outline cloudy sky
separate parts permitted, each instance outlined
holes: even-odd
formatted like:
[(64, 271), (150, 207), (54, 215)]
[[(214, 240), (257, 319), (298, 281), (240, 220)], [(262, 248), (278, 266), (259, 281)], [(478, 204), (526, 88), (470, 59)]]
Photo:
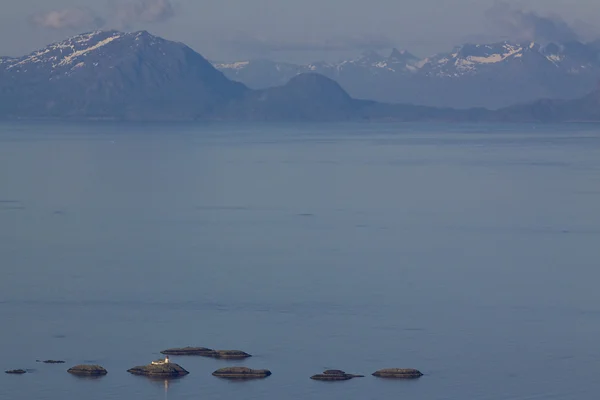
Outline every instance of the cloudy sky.
[(487, 42), (502, 39), (552, 41), (595, 38), (600, 17), (600, 0), (298, 0), (0, 0), (0, 55), (17, 56), (76, 33), (98, 29), (145, 30), (170, 39), (184, 42), (210, 59), (228, 61), (253, 57), (267, 57), (283, 61), (304, 61), (331, 60), (372, 49), (386, 53), (392, 47), (407, 49), (420, 56), (451, 49), (455, 45), (467, 41)]

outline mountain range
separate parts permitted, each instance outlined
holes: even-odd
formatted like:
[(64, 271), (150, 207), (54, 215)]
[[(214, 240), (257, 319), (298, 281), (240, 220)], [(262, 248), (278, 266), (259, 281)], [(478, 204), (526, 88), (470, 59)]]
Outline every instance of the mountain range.
[[(163, 39), (145, 32), (96, 31), (75, 36), (18, 58), (0, 57), (0, 119), (101, 119), (124, 120), (219, 120), (242, 121), (340, 121), (344, 120), (439, 121), (563, 121), (600, 120), (600, 90), (574, 100), (543, 100), (524, 105), (512, 106), (493, 111), (482, 108), (457, 109), (404, 104), (394, 104), (354, 98), (334, 80), (318, 72), (318, 68), (293, 72), (289, 80), (273, 87), (254, 89), (228, 78), (202, 56), (184, 44)], [(392, 69), (408, 74), (427, 67), (408, 53), (395, 51), (385, 66), (372, 67), (385, 71)], [(503, 58), (526, 58), (523, 48), (504, 48)], [(481, 49), (480, 58), (469, 61), (495, 60), (499, 57), (489, 49)], [(443, 63), (444, 58), (431, 62), (430, 70), (437, 75)], [(348, 65), (347, 70), (366, 68), (370, 63), (355, 62)], [(459, 70), (463, 77), (469, 74), (471, 64), (466, 64)], [(528, 50), (540, 52), (532, 46)]]
[(214, 63), (215, 67), (231, 79), (241, 82), (254, 89), (259, 89), (283, 84), (297, 74), (308, 72), (320, 73), (336, 81), (354, 97), (384, 102), (416, 104), (439, 107), (467, 108), (474, 107), (500, 108), (519, 103), (531, 102), (543, 98), (557, 98), (570, 99), (584, 96), (594, 87), (600, 78), (600, 42), (584, 43), (573, 41), (562, 44), (515, 43), (505, 42), (490, 44), (466, 44), (455, 48), (448, 52), (421, 59), (406, 51), (393, 50), (389, 56), (385, 57), (371, 51), (358, 58), (334, 63), (321, 62), (303, 65), (276, 62), (264, 59), (226, 63)]

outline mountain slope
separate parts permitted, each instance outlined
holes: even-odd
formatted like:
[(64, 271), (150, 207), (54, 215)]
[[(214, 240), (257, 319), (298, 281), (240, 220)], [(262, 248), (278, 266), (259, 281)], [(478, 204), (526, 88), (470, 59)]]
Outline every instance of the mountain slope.
[(309, 120), (313, 121), (344, 120), (352, 119), (353, 115), (359, 108), (359, 102), (353, 99), (334, 81), (321, 75), (312, 73), (306, 73), (295, 76), (287, 83), (281, 86), (250, 92), (240, 101), (228, 109), (228, 119), (255, 120), (277, 120), (298, 121)]
[(125, 33), (114, 31), (98, 31), (81, 35), (59, 42), (20, 58), (2, 60), (0, 64), (0, 113), (9, 116), (27, 115), (33, 117), (53, 117), (142, 118), (147, 116), (182, 117), (209, 115), (216, 108), (249, 90), (243, 85), (229, 80), (200, 55), (185, 45), (161, 39), (146, 32)]

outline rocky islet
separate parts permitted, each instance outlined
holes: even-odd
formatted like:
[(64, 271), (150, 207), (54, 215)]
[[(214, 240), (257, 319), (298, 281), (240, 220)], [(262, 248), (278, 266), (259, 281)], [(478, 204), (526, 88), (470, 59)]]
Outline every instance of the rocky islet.
[(382, 378), (399, 379), (414, 379), (419, 378), (424, 375), (420, 371), (416, 369), (398, 368), (391, 368), (379, 370), (371, 375)]
[(140, 375), (152, 377), (178, 377), (187, 375), (189, 372), (176, 363), (166, 363), (153, 363), (143, 366), (138, 366), (128, 369), (127, 372), (136, 375)]
[(160, 353), (165, 355), (186, 356), (202, 356), (211, 357), (215, 350), (209, 348), (201, 347), (183, 347), (181, 348), (172, 348), (161, 351)]
[(310, 379), (322, 381), (340, 381), (351, 380), (349, 379), (364, 377), (364, 375), (353, 374), (349, 374), (344, 371), (340, 370), (326, 370), (321, 374), (317, 374), (310, 377)]
[(213, 372), (212, 375), (220, 378), (231, 379), (260, 379), (265, 378), (271, 375), (271, 371), (264, 369), (252, 369), (244, 367), (228, 367), (226, 368), (222, 368)]
[(175, 348), (167, 349), (160, 352), (165, 355), (188, 356), (198, 356), (221, 359), (229, 359), (236, 360), (248, 358), (252, 356), (245, 352), (238, 350), (214, 350), (209, 348), (203, 347), (184, 347), (182, 348)]
[(251, 357), (251, 355), (242, 351), (238, 350), (216, 350), (216, 354), (215, 358), (224, 359), (242, 359), (246, 358)]
[(106, 369), (101, 366), (97, 365), (77, 365), (68, 369), (67, 372), (74, 375), (83, 376), (102, 376), (108, 373)]
[(27, 373), (27, 371), (23, 369), (15, 369), (13, 370), (8, 370), (4, 372), (7, 374), (21, 375)]

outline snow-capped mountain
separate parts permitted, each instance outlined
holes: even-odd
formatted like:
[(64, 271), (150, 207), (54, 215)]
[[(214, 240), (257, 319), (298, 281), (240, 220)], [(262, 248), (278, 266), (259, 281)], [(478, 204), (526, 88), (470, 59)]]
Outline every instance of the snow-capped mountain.
[(599, 51), (588, 45), (577, 42), (573, 42), (562, 45), (552, 44), (543, 47), (534, 42), (523, 45), (505, 42), (488, 45), (466, 45), (456, 48), (451, 54), (441, 54), (422, 60), (419, 64), (423, 73), (430, 76), (453, 78), (469, 75), (483, 74), (493, 69), (510, 67), (515, 68), (522, 68), (534, 66), (541, 68), (551, 68), (565, 74), (573, 74), (584, 73), (592, 69), (600, 67)]
[(284, 85), (293, 77), (302, 73), (311, 71), (310, 67), (286, 63), (280, 63), (262, 59), (229, 63), (215, 63), (214, 66), (225, 74), (228, 78), (242, 82), (250, 82), (249, 87), (256, 89), (261, 89), (269, 87)]
[(260, 89), (284, 84), (297, 74), (312, 72), (323, 74), (333, 79), (357, 74), (356, 79), (364, 79), (364, 72), (374, 75), (402, 73), (407, 73), (415, 70), (418, 58), (407, 52), (394, 49), (389, 57), (383, 57), (375, 52), (366, 52), (357, 58), (336, 63), (319, 62), (305, 65), (290, 64), (263, 59), (225, 63), (214, 63), (213, 65), (231, 79), (237, 80), (253, 88)]
[(155, 105), (157, 113), (173, 114), (190, 112), (192, 108), (199, 113), (204, 109), (211, 109), (215, 104), (247, 91), (245, 86), (229, 80), (200, 55), (181, 43), (169, 41), (152, 35), (145, 31), (129, 33), (114, 31), (96, 31), (75, 36), (18, 58), (3, 58), (0, 64), (0, 110), (7, 114), (37, 114), (41, 116), (93, 114), (100, 118), (106, 115), (125, 114), (134, 114), (148, 109), (147, 105)]
[(313, 70), (318, 70), (319, 68), (328, 69), (333, 73), (337, 74), (341, 74), (345, 72), (352, 72), (366, 70), (375, 75), (391, 73), (404, 73), (413, 71), (419, 59), (406, 51), (400, 51), (394, 48), (389, 57), (384, 57), (373, 51), (366, 52), (359, 58), (341, 62), (336, 64), (330, 64), (322, 63), (312, 64)]
[[(502, 42), (491, 44), (467, 44), (454, 48), (451, 52), (437, 54), (421, 60), (407, 52), (394, 49), (388, 58), (373, 52), (367, 53), (356, 59), (342, 61), (338, 63), (316, 63), (305, 65), (284, 64), (263, 60), (214, 65), (230, 78), (242, 82), (251, 87), (260, 88), (279, 84), (297, 74), (309, 71), (320, 73), (336, 80), (355, 97), (390, 102), (415, 103), (426, 105), (449, 107), (474, 107), (479, 106), (496, 108), (543, 98), (575, 98), (588, 93), (600, 77), (600, 45), (575, 42), (542, 46), (536, 43), (518, 43)], [(254, 78), (260, 75), (260, 80)]]
[(424, 75), (429, 76), (448, 78), (454, 78), (466, 75), (475, 75), (484, 72), (486, 68), (508, 63), (523, 57), (524, 53), (529, 49), (519, 45), (516, 45), (507, 42), (491, 45), (466, 45), (455, 48), (451, 54), (439, 54), (423, 60), (418, 64), (421, 71)]
[[(109, 62), (112, 54), (105, 51), (107, 45), (114, 41), (121, 40), (128, 35), (113, 31), (107, 32), (99, 31), (80, 35), (70, 38), (64, 41), (52, 44), (43, 49), (38, 50), (24, 57), (4, 60), (3, 66), (5, 70), (19, 75), (34, 74), (38, 72), (49, 73), (53, 77), (60, 78), (64, 75), (75, 73), (82, 68), (93, 68), (98, 67), (100, 61)], [(142, 33), (135, 37), (138, 41)]]

